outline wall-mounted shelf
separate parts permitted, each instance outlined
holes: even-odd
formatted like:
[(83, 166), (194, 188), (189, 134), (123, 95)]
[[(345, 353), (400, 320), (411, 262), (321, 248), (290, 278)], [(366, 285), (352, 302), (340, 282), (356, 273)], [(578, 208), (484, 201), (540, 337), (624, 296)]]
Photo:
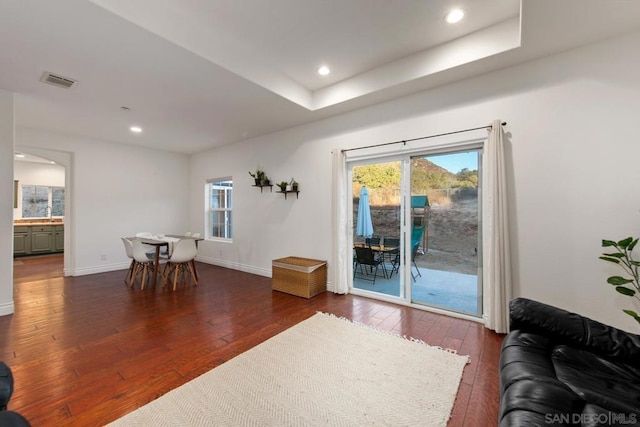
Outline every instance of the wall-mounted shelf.
[(259, 187), (261, 190), (261, 194), (262, 192), (264, 187), (269, 187), (271, 192), (272, 192), (272, 189), (273, 185), (270, 185), (263, 184), (259, 185), (252, 185), (255, 187)]
[(287, 194), (291, 193), (295, 193), (296, 195), (297, 200), (298, 198), (299, 190), (286, 190), (284, 191), (277, 191), (277, 193), (281, 193), (284, 194), (285, 198), (286, 200), (287, 198)]

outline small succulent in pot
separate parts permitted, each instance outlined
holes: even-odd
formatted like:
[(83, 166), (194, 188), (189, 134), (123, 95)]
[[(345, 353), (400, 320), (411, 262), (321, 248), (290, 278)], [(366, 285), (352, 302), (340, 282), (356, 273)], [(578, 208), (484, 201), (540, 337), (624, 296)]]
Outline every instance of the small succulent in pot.
[(290, 182), (291, 187), (292, 191), (298, 191), (298, 183), (296, 182), (294, 178), (292, 178)]
[(288, 183), (285, 181), (283, 181), (277, 184), (277, 185), (280, 189), (282, 192), (286, 191), (286, 190)]

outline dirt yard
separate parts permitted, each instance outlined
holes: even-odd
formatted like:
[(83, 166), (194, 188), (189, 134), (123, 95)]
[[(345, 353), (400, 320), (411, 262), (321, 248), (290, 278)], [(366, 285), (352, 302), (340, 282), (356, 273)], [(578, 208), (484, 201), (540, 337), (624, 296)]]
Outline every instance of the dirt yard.
[[(478, 246), (478, 207), (477, 200), (471, 199), (462, 201), (454, 202), (448, 205), (433, 205), (428, 215), (428, 231), (426, 247), (420, 244), (425, 253), (416, 255), (416, 264), (428, 268), (470, 274), (477, 274), (478, 258), (476, 250)], [(372, 206), (371, 210), (375, 236), (395, 237), (399, 235), (400, 212), (398, 206)], [(357, 220), (357, 204), (354, 204), (354, 228)], [(359, 242), (365, 239), (355, 236), (354, 241)]]

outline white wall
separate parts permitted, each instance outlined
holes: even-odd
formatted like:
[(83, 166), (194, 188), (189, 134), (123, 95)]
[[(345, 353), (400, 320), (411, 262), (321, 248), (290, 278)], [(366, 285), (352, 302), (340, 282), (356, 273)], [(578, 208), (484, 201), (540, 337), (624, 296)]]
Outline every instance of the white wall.
[(65, 168), (56, 164), (38, 163), (34, 162), (14, 161), (14, 179), (19, 181), (18, 196), (18, 206), (14, 210), (14, 219), (22, 219), (22, 185), (34, 185), (54, 187), (65, 187)]
[(13, 295), (13, 193), (13, 169), (14, 147), (14, 101), (12, 93), (0, 90), (0, 254), (6, 254), (0, 257), (0, 315), (10, 314), (14, 312)]
[[(192, 229), (204, 232), (203, 190), (205, 181), (209, 178), (232, 176), (234, 181), (234, 236), (233, 243), (203, 242), (199, 245), (199, 258), (214, 263), (267, 276), (271, 275), (271, 260), (291, 255), (327, 260), (330, 242), (328, 233), (321, 235), (313, 233), (319, 225), (317, 217), (330, 220), (330, 149), (321, 145), (309, 144), (297, 145), (299, 139), (292, 139), (288, 136), (282, 139), (262, 138), (255, 143), (247, 143), (229, 146), (201, 155), (192, 156), (191, 189)], [(276, 193), (276, 185), (271, 193), (268, 188), (260, 189), (252, 186), (254, 181), (247, 172), (255, 170), (258, 164), (262, 165), (274, 183), (296, 179), (300, 186), (299, 199), (290, 194), (286, 200), (282, 194)], [(316, 176), (312, 174), (319, 169), (323, 171)]]
[(65, 275), (80, 275), (126, 268), (129, 264), (120, 238), (144, 231), (169, 234), (182, 232), (188, 226), (188, 206), (189, 194), (184, 190), (188, 185), (188, 156), (184, 155), (108, 142), (76, 136), (21, 128), (16, 129), (16, 145), (26, 153), (42, 154), (43, 150), (55, 150), (69, 153), (70, 182), (66, 182), (67, 210), (65, 214), (65, 237), (70, 239), (70, 251), (65, 246), (65, 262), (68, 256), (72, 257), (70, 264), (65, 263)]
[(15, 179), (19, 180), (20, 184), (31, 185), (38, 185), (60, 187), (64, 187), (65, 183), (65, 178), (64, 167), (56, 164), (39, 163), (35, 162), (16, 161), (14, 164), (14, 175)]
[[(272, 258), (293, 255), (331, 260), (331, 148), (346, 148), (398, 140), (484, 125), (497, 118), (506, 120), (509, 143), (511, 238), (514, 273), (514, 295), (533, 298), (572, 310), (628, 330), (638, 330), (637, 324), (619, 310), (634, 306), (633, 300), (619, 295), (604, 281), (618, 270), (599, 260), (601, 238), (617, 239), (640, 234), (640, 144), (636, 120), (640, 107), (640, 32), (631, 35), (488, 74), (362, 110), (200, 154), (191, 157), (191, 228), (204, 227), (202, 188), (207, 177), (234, 176), (234, 243), (203, 242), (200, 246), (200, 259), (269, 276)], [(260, 193), (247, 173), (260, 163), (275, 182), (295, 176), (301, 186), (300, 200), (284, 200), (281, 194)]]

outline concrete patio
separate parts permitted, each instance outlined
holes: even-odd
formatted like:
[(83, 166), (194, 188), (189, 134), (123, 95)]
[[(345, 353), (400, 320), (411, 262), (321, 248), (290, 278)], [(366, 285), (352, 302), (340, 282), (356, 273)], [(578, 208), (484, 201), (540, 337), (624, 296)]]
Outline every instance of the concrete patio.
[[(435, 269), (433, 264), (428, 261), (428, 254), (416, 258), (416, 263), (421, 276), (416, 273), (416, 268), (411, 266), (416, 280), (412, 282), (412, 302), (476, 316), (480, 316), (482, 312), (481, 297), (478, 293), (477, 275)], [(353, 282), (354, 288), (370, 291), (393, 296), (400, 296), (400, 276), (395, 272), (388, 278), (383, 277), (382, 267), (380, 267), (374, 284), (371, 280), (373, 276), (371, 272), (363, 268), (364, 275), (358, 267)], [(386, 264), (387, 273), (391, 272), (391, 267), (389, 263)]]

